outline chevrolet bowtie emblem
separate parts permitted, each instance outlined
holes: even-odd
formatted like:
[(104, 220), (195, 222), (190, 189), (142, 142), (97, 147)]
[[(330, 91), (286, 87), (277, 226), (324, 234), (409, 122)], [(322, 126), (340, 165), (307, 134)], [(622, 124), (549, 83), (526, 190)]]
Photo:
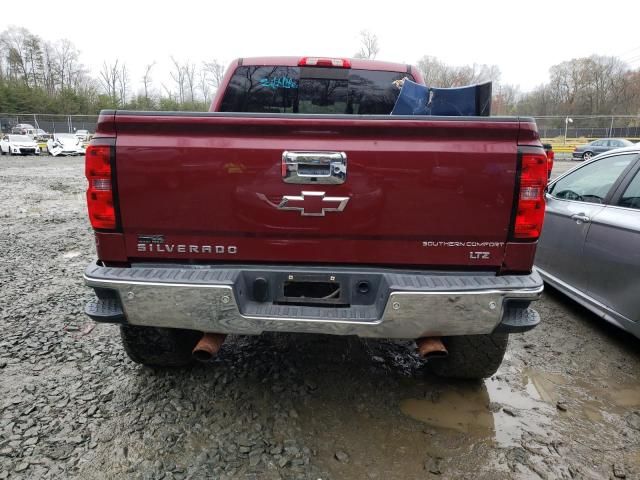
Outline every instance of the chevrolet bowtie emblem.
[(335, 197), (325, 196), (325, 192), (307, 191), (302, 191), (300, 196), (283, 196), (281, 202), (276, 206), (280, 210), (290, 210), (299, 211), (302, 216), (325, 216), (326, 212), (340, 212), (344, 210), (349, 200), (349, 197)]

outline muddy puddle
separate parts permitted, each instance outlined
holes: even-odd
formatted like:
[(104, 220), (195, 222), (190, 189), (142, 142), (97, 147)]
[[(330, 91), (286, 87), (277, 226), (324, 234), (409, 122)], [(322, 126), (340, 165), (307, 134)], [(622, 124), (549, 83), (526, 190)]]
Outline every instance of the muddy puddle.
[(623, 415), (631, 408), (640, 406), (640, 385), (605, 384), (595, 385), (579, 380), (570, 380), (561, 375), (525, 368), (518, 383), (506, 382), (501, 377), (488, 379), (479, 387), (457, 385), (431, 399), (408, 398), (400, 401), (400, 410), (406, 415), (435, 428), (455, 430), (495, 441), (500, 446), (507, 447), (515, 444), (524, 430), (543, 433), (554, 417), (582, 417), (593, 422), (608, 422), (610, 415)]
[(406, 415), (437, 429), (452, 430), (468, 434), (474, 441), (485, 440), (502, 447), (509, 447), (517, 444), (524, 430), (542, 435), (552, 418), (556, 413), (556, 409), (544, 401), (534, 388), (533, 396), (527, 389), (520, 391), (499, 380), (489, 379), (479, 386), (459, 385), (450, 387), (435, 398), (421, 399), (410, 398), (400, 401), (400, 410)]

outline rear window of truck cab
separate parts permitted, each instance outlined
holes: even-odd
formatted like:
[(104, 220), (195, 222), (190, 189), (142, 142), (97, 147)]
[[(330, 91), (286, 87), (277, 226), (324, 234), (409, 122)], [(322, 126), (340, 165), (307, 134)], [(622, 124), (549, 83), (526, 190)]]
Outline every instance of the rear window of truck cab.
[(278, 113), (337, 114), (390, 114), (400, 90), (392, 83), (406, 77), (413, 80), (410, 74), (398, 72), (318, 67), (258, 66), (240, 66), (235, 71), (227, 87), (219, 111), (226, 112)]

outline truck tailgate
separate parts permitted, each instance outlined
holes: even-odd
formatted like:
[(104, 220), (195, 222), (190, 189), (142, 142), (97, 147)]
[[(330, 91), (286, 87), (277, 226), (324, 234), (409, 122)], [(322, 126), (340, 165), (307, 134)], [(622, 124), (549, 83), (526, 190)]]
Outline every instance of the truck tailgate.
[[(225, 114), (152, 114), (121, 112), (115, 114), (117, 198), (127, 255), (131, 261), (189, 260), (195, 261), (295, 263), (386, 264), (421, 266), (458, 266), (497, 267), (502, 264), (512, 216), (517, 167), (518, 119), (380, 117)], [(309, 179), (307, 183), (286, 183), (283, 179), (283, 152), (332, 152), (346, 154), (346, 176), (343, 183), (325, 184)]]

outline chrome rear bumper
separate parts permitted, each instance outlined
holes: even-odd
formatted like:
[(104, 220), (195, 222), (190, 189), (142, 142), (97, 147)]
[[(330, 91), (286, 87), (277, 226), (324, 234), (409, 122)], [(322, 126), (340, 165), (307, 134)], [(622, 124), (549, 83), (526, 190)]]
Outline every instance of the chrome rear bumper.
[[(87, 267), (84, 277), (86, 284), (94, 288), (101, 299), (88, 310), (89, 315), (99, 321), (124, 322), (135, 325), (191, 329), (201, 331), (234, 334), (259, 334), (265, 331), (300, 332), (387, 338), (416, 338), (428, 336), (487, 334), (498, 328), (521, 323), (520, 331), (533, 327), (539, 319), (527, 304), (539, 298), (544, 286), (539, 275), (497, 276), (491, 273), (460, 274), (437, 272), (408, 272), (386, 269), (317, 268), (246, 266), (133, 266), (129, 268), (103, 267), (94, 263)], [(270, 301), (260, 302), (251, 299), (251, 281), (255, 276), (313, 274), (330, 272), (348, 284), (367, 277), (376, 286), (368, 302), (341, 307), (282, 305)]]

